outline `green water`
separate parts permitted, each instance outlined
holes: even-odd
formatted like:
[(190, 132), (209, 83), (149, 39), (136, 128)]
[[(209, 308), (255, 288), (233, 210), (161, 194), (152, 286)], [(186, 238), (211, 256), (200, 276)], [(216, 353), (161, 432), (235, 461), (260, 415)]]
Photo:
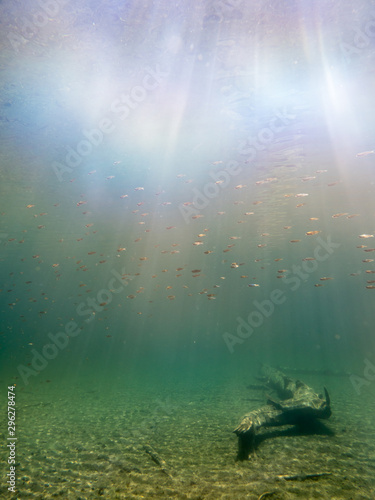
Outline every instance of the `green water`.
[[(2, 473), (0, 489), (2, 498), (260, 498), (263, 493), (274, 499), (304, 498), (371, 499), (375, 497), (373, 474), (375, 451), (373, 428), (375, 364), (374, 326), (375, 272), (374, 36), (375, 3), (363, 0), (354, 8), (350, 2), (209, 2), (82, 2), (78, 5), (57, 1), (20, 3), (1, 2), (0, 199), (0, 308), (0, 372)], [(304, 433), (294, 429), (268, 435), (259, 445), (256, 459), (238, 463), (236, 436), (231, 432), (245, 413), (265, 405), (265, 394), (251, 388), (262, 362), (270, 364), (311, 385), (319, 393), (325, 385), (331, 394), (333, 415), (318, 432)], [(15, 492), (8, 491), (9, 456), (6, 400), (9, 387), (15, 387), (17, 448)], [(329, 476), (313, 481), (278, 481), (276, 475), (328, 472)], [(147, 450), (153, 450), (164, 462), (155, 460)]]

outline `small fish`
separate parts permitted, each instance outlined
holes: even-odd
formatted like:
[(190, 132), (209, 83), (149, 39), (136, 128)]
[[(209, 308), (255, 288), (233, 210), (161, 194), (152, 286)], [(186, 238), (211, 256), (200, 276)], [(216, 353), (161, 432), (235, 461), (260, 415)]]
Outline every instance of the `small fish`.
[(136, 191), (144, 191), (144, 187), (137, 187), (133, 189)]
[(290, 243), (296, 243), (301, 241), (298, 239), (293, 239), (295, 240), (290, 240)]
[(347, 213), (339, 213), (332, 215), (332, 218), (336, 218), (344, 216), (346, 216), (349, 214)]
[(316, 284), (313, 286), (317, 287), (321, 287), (325, 285), (321, 284)]
[(320, 233), (320, 231), (316, 230), (314, 231), (309, 231), (304, 234), (308, 235), (315, 235)]
[(331, 280), (335, 278), (329, 277), (323, 277), (319, 279), (322, 281)]
[(258, 287), (261, 285), (254, 283), (250, 283), (252, 284), (248, 284), (248, 287)]
[(29, 209), (35, 206), (34, 204), (30, 204), (25, 207)]
[(299, 193), (294, 196), (296, 197), (305, 197), (309, 196), (309, 194), (305, 193)]
[(362, 152), (356, 154), (356, 157), (362, 157), (367, 156), (373, 154), (375, 154), (375, 151), (374, 150), (371, 150)]
[(374, 235), (372, 234), (362, 234), (358, 236), (360, 237), (358, 238), (365, 238), (363, 239), (370, 238), (374, 237)]

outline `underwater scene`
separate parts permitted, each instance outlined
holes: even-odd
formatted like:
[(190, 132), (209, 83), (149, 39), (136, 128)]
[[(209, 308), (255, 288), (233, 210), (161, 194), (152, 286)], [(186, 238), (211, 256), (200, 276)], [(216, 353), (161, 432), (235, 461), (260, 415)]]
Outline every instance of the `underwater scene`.
[(1, 499), (85, 499), (287, 500), (301, 499), (374, 500), (375, 489), (375, 1), (301, 0), (4, 0), (0, 2), (0, 317)]

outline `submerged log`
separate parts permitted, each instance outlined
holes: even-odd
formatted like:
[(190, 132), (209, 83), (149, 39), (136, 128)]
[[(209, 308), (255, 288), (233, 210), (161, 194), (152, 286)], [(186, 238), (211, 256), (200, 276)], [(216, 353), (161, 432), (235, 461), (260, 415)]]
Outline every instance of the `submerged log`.
[(299, 380), (295, 380), (287, 376), (281, 372), (266, 365), (262, 367), (261, 374), (266, 388), (274, 390), (279, 399), (278, 400), (268, 397), (266, 405), (245, 415), (240, 423), (234, 431), (237, 435), (239, 439), (239, 449), (238, 458), (243, 459), (248, 458), (250, 453), (255, 451), (255, 437), (258, 430), (263, 427), (270, 427), (288, 425), (295, 425), (310, 419), (327, 419), (331, 416), (330, 400), (328, 392), (324, 387), (325, 397), (318, 395), (308, 386)]

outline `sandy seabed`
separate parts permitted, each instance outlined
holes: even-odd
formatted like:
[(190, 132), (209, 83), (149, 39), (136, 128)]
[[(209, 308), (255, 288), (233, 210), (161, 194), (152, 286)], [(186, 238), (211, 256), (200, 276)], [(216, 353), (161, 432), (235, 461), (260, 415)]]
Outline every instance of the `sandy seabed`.
[[(364, 387), (361, 396), (356, 393), (347, 377), (318, 378), (310, 376), (302, 379), (317, 390), (324, 383), (330, 390), (333, 414), (329, 420), (321, 422), (310, 432), (292, 427), (265, 430), (260, 433), (256, 456), (247, 461), (236, 461), (237, 437), (232, 432), (243, 414), (264, 404), (264, 393), (256, 389), (246, 389), (246, 383), (221, 386), (205, 384), (188, 389), (171, 384), (160, 388), (116, 384), (96, 386), (84, 381), (72, 387), (52, 382), (31, 385), (17, 392), (17, 459), (16, 468), (17, 494), (9, 494), (4, 479), (0, 489), (0, 498), (21, 499), (47, 499), (61, 498), (72, 500), (105, 498), (134, 500), (144, 498), (208, 500), (265, 499), (279, 500), (296, 499), (330, 499), (373, 500), (375, 496), (375, 386)], [(298, 475), (328, 473), (315, 479), (282, 480), (278, 475)], [(6, 430), (2, 430), (3, 457), (6, 453)], [(9, 471), (2, 459), (2, 478)]]

